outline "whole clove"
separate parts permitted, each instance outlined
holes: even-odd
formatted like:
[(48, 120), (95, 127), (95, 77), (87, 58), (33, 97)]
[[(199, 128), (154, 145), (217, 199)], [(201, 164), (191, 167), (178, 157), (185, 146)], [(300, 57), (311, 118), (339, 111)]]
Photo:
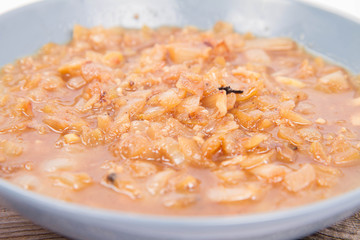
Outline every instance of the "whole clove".
[(225, 87), (221, 87), (217, 89), (221, 90), (225, 90), (226, 92), (226, 94), (234, 93), (237, 94), (241, 94), (245, 91), (241, 90), (235, 90), (230, 87), (231, 86), (227, 86)]

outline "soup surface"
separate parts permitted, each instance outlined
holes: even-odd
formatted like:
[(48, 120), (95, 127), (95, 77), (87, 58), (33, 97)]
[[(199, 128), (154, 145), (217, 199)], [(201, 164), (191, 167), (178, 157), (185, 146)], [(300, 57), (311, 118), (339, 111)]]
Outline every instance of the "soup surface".
[(137, 30), (118, 28), (105, 29), (101, 27), (87, 28), (75, 25), (72, 41), (65, 45), (51, 43), (44, 45), (36, 55), (23, 58), (2, 68), (0, 75), (0, 177), (29, 190), (68, 201), (96, 207), (162, 215), (219, 215), (261, 212), (292, 207), (328, 198), (360, 186), (360, 101), (352, 83), (354, 78), (342, 68), (325, 62), (321, 58), (311, 56), (289, 38), (256, 38), (250, 34), (234, 33), (231, 25), (219, 21), (211, 30), (201, 31), (193, 27), (177, 28), (164, 27), (154, 30), (147, 27)]

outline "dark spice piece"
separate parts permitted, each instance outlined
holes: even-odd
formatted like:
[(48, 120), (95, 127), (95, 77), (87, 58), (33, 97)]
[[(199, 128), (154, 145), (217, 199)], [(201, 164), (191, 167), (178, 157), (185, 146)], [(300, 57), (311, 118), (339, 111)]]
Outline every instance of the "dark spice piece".
[(115, 181), (117, 177), (117, 174), (115, 173), (111, 173), (107, 175), (106, 180), (111, 183), (114, 184)]
[(230, 87), (231, 86), (228, 86), (224, 87), (220, 87), (219, 90), (225, 90), (226, 92), (226, 94), (234, 93), (237, 94), (241, 94), (245, 91), (241, 90), (235, 90)]
[(106, 95), (106, 91), (101, 91), (100, 98), (100, 103), (105, 102), (106, 102), (105, 95)]
[(289, 143), (289, 147), (293, 150), (297, 150), (298, 148), (296, 145), (290, 144)]

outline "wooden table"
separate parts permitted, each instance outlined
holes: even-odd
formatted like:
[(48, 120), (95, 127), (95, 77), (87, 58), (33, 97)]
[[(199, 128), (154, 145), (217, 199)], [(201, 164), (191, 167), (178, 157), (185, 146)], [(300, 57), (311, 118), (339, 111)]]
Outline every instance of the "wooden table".
[[(63, 240), (68, 239), (59, 235), (51, 232), (39, 226), (35, 225), (28, 220), (20, 216), (16, 213), (10, 210), (8, 210), (0, 206), (0, 239), (13, 240), (26, 240), (30, 239), (33, 240), (52, 239)], [(305, 240), (318, 240), (333, 239), (356, 240), (360, 240), (360, 212), (347, 219), (317, 233), (302, 239)]]

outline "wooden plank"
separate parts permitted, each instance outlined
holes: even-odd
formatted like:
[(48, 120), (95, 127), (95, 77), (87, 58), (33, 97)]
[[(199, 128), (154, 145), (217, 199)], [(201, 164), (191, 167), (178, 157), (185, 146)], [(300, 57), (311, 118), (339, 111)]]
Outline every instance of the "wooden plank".
[(7, 209), (0, 207), (0, 239), (8, 239), (19, 240), (32, 239), (36, 240), (45, 239), (66, 239), (41, 227), (34, 224), (30, 221), (22, 217), (16, 213)]
[[(61, 236), (55, 233), (53, 233), (41, 227), (34, 224), (30, 221), (22, 217), (13, 211), (4, 208), (0, 206), (0, 240), (6, 240), (4, 239), (15, 240), (25, 240), (29, 239), (36, 240), (50, 239), (61, 240), (66, 240), (67, 238)], [(351, 217), (330, 227), (310, 236), (304, 238), (301, 240), (322, 240), (335, 239), (352, 240), (356, 240), (360, 239), (360, 212)]]
[(358, 213), (347, 219), (334, 225), (319, 232), (308, 237), (304, 238), (304, 240), (315, 240), (334, 239), (355, 240), (359, 240), (360, 238), (360, 212), (358, 212)]

